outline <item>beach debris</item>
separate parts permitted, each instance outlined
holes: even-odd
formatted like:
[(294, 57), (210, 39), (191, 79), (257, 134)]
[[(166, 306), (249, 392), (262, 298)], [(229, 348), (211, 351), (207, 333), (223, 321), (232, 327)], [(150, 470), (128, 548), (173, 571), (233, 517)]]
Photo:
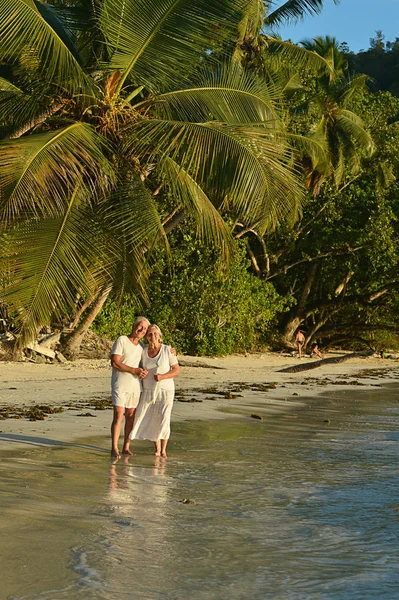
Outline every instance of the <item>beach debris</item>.
[(68, 362), (67, 360), (61, 352), (56, 351), (55, 353), (55, 357), (57, 361), (61, 363), (65, 363)]
[(220, 366), (211, 364), (204, 362), (199, 362), (202, 360), (198, 358), (198, 362), (196, 361), (189, 360), (185, 359), (179, 359), (179, 365), (182, 367), (207, 368), (210, 369), (222, 370), (225, 370), (225, 367)]
[(331, 420), (330, 419), (326, 419), (325, 418), (324, 423), (330, 424), (331, 422)]
[(185, 504), (196, 504), (196, 502), (188, 498), (185, 498), (181, 500), (178, 502)]
[(37, 342), (36, 342), (29, 344), (25, 347), (30, 351), (48, 358), (54, 359), (56, 355), (55, 351)]
[(188, 403), (203, 402), (203, 400), (198, 398), (193, 397), (191, 398), (177, 398), (177, 401), (180, 402)]
[(64, 408), (60, 406), (54, 407), (47, 405), (34, 405), (30, 407), (25, 407), (19, 408), (10, 406), (2, 407), (0, 409), (0, 420), (11, 419), (22, 419), (26, 418), (30, 421), (44, 420), (48, 415), (53, 414), (64, 412)]
[(15, 335), (8, 330), (8, 328), (7, 321), (1, 317), (0, 322), (0, 342), (9, 342), (15, 339)]
[(250, 415), (251, 418), (263, 421), (263, 417), (260, 415), (255, 413)]
[(95, 417), (97, 416), (89, 412), (84, 412), (86, 413), (80, 413), (75, 416), (82, 417)]

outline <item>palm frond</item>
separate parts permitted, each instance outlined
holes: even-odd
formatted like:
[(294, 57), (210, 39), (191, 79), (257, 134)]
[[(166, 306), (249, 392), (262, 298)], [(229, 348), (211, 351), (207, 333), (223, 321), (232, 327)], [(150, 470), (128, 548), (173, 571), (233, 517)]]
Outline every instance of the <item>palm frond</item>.
[(199, 238), (209, 243), (216, 245), (221, 251), (221, 259), (228, 263), (232, 248), (232, 239), (231, 232), (227, 225), (204, 191), (190, 175), (183, 169), (171, 158), (167, 158), (162, 164), (162, 175), (164, 180), (171, 191), (173, 196), (181, 205), (185, 207), (190, 216), (194, 219), (197, 227), (197, 234)]
[[(319, 14), (323, 7), (323, 0), (287, 0), (287, 1), (267, 15), (265, 21), (265, 25), (272, 27), (278, 26), (286, 23), (298, 21), (306, 15), (312, 15)], [(334, 0), (336, 5), (340, 0)]]
[(47, 79), (54, 83), (61, 84), (69, 90), (74, 91), (90, 87), (90, 82), (81, 67), (77, 53), (66, 29), (54, 10), (49, 5), (32, 0), (0, 0), (0, 59), (12, 63), (20, 61), (22, 56), (29, 56), (32, 69), (46, 75)]
[(155, 113), (158, 118), (172, 120), (176, 119), (194, 122), (208, 122), (212, 120), (229, 124), (263, 122), (276, 128), (278, 117), (277, 102), (280, 98), (280, 89), (272, 85), (266, 85), (252, 74), (247, 73), (238, 65), (224, 64), (217, 69), (202, 71), (194, 80), (192, 85), (182, 89), (158, 95), (154, 100)]
[(122, 70), (121, 86), (126, 78), (138, 85), (144, 85), (151, 90), (157, 90), (166, 83), (170, 84), (178, 81), (189, 74), (205, 52), (234, 30), (241, 16), (241, 3), (233, 0), (203, 0), (199, 2), (191, 0), (104, 0), (101, 7), (100, 26), (110, 49), (113, 53), (110, 66), (114, 70)]
[(311, 71), (316, 71), (326, 73), (330, 78), (334, 78), (334, 65), (327, 59), (321, 56), (314, 51), (308, 50), (295, 44), (276, 38), (266, 37), (267, 49), (267, 57), (276, 70), (279, 66), (281, 62), (285, 68), (288, 64), (291, 68), (302, 69), (308, 69)]
[(90, 126), (82, 123), (75, 123), (67, 127), (53, 132), (27, 136), (17, 140), (10, 140), (0, 143), (0, 221), (3, 226), (21, 217), (25, 218), (29, 215), (46, 216), (63, 213), (66, 199), (80, 180), (88, 193), (92, 194), (107, 188), (113, 178), (113, 172), (109, 162), (104, 153), (108, 142)]
[(375, 149), (375, 145), (369, 132), (364, 127), (362, 120), (353, 112), (345, 109), (341, 109), (337, 118), (337, 123), (340, 129), (342, 129), (351, 139), (354, 144), (358, 146), (359, 151), (364, 153), (366, 155), (371, 156)]
[(357, 92), (364, 92), (367, 88), (367, 82), (373, 79), (367, 75), (359, 75), (350, 79), (341, 87), (339, 95), (340, 100), (342, 100), (344, 107), (348, 103)]
[(7, 233), (8, 242), (6, 246), (8, 252), (2, 252), (0, 264), (0, 274), (5, 266), (13, 276), (10, 284), (3, 290), (2, 297), (14, 313), (19, 335), (18, 343), (21, 348), (36, 337), (39, 329), (54, 317), (61, 317), (65, 312), (66, 308), (74, 306), (76, 292), (89, 295), (98, 287), (97, 274), (93, 269), (93, 265), (97, 264), (101, 245), (88, 243), (89, 234), (86, 222), (80, 209), (82, 189), (79, 184), (70, 198), (64, 214), (54, 219), (35, 220), (21, 223)]
[(148, 252), (156, 242), (162, 242), (168, 252), (168, 246), (155, 200), (149, 191), (138, 177), (130, 181), (122, 181), (100, 206), (96, 214), (97, 221), (112, 258), (113, 292), (116, 297), (122, 297), (125, 291), (137, 293), (144, 299), (147, 299), (146, 286), (149, 277)]
[(127, 151), (133, 151), (146, 160), (154, 162), (172, 158), (210, 197), (217, 207), (223, 205), (237, 214), (246, 223), (257, 223), (265, 218), (266, 213), (270, 217), (269, 221), (275, 224), (290, 213), (297, 211), (301, 201), (302, 194), (292, 161), (292, 154), (282, 134), (262, 125), (230, 126), (214, 122), (201, 123), (172, 122), (153, 119), (138, 121), (126, 131), (127, 139)]

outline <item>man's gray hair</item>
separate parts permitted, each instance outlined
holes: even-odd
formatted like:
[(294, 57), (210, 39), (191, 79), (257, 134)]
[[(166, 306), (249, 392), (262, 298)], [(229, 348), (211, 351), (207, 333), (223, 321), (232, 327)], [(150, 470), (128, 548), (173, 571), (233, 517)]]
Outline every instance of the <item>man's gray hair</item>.
[(138, 316), (133, 323), (132, 328), (134, 328), (138, 326), (142, 321), (146, 321), (150, 326), (150, 322), (146, 317), (142, 316)]
[(148, 328), (148, 329), (153, 328), (154, 328), (158, 331), (159, 335), (159, 340), (162, 344), (163, 338), (162, 333), (159, 327), (155, 324), (150, 324)]

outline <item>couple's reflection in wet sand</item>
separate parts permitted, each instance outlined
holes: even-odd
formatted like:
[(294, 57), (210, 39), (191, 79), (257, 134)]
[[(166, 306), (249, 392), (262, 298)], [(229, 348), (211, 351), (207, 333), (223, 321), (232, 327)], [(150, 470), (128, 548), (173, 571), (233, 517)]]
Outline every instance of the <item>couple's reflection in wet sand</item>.
[(106, 577), (108, 585), (115, 591), (120, 590), (121, 582), (126, 580), (127, 569), (135, 583), (135, 597), (140, 597), (140, 588), (144, 596), (147, 583), (146, 577), (141, 581), (143, 574), (147, 572), (154, 586), (162, 590), (162, 577), (167, 577), (175, 551), (170, 546), (171, 535), (176, 525), (173, 515), (174, 502), (170, 494), (173, 478), (167, 475), (167, 461), (160, 457), (155, 457), (131, 456), (124, 456), (110, 464), (106, 502), (109, 508), (109, 517), (107, 529), (104, 533), (107, 540), (107, 551), (103, 559), (103, 566), (107, 572)]
[(131, 511), (131, 516), (138, 511), (140, 513), (142, 508), (148, 508), (149, 505), (153, 506), (157, 504), (161, 505), (166, 502), (168, 493), (168, 477), (166, 473), (166, 460), (158, 456), (152, 456), (151, 465), (144, 465), (137, 464), (137, 456), (123, 456), (119, 459), (113, 460), (109, 472), (109, 482), (108, 489), (109, 501), (120, 509), (123, 505), (128, 512), (130, 507)]

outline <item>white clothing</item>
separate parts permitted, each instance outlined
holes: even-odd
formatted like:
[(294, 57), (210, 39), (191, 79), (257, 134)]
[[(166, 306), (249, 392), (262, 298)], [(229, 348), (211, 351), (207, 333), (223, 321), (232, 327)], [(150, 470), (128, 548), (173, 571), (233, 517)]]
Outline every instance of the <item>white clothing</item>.
[(143, 439), (155, 441), (162, 439), (169, 439), (170, 435), (170, 427), (171, 413), (173, 405), (174, 392), (169, 390), (160, 390), (154, 402), (151, 392), (143, 391), (135, 415), (134, 426), (130, 436), (131, 439)]
[(160, 350), (156, 357), (152, 358), (148, 356), (148, 348), (143, 348), (142, 364), (143, 368), (147, 369), (149, 373), (143, 380), (143, 389), (138, 407), (136, 412), (134, 426), (130, 436), (131, 439), (147, 439), (152, 441), (156, 441), (160, 439), (169, 439), (170, 433), (170, 421), (174, 395), (174, 379), (168, 379), (158, 382), (154, 381), (154, 374), (163, 374), (168, 373), (173, 365), (178, 364), (176, 356), (172, 354), (169, 346), (162, 345)]
[(160, 390), (167, 390), (174, 391), (175, 388), (173, 379), (166, 379), (156, 383), (154, 379), (154, 374), (164, 374), (169, 372), (171, 367), (172, 366), (178, 363), (176, 356), (172, 354), (169, 346), (162, 344), (159, 353), (154, 357), (148, 357), (148, 347), (143, 349), (142, 358), (142, 364), (143, 368), (148, 370), (149, 374), (143, 379), (143, 390), (146, 391), (153, 390), (155, 386)]
[[(113, 367), (111, 384), (112, 390), (112, 404), (118, 406), (123, 406), (127, 408), (133, 408), (137, 407), (139, 401), (141, 390), (141, 386), (139, 378), (131, 373), (120, 371)], [(122, 363), (130, 367), (138, 368), (142, 357), (143, 347), (139, 342), (136, 346), (127, 336), (120, 336), (115, 342), (111, 350), (111, 355), (115, 354), (122, 356)]]

